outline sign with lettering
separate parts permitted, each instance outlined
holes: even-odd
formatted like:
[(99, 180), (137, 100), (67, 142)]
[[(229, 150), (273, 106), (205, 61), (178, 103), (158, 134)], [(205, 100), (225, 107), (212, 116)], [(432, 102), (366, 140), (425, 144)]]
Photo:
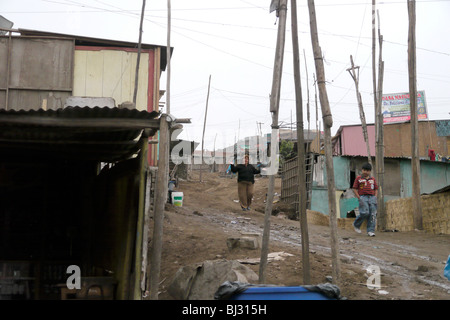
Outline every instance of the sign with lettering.
[[(406, 122), (411, 120), (410, 112), (410, 93), (397, 93), (395, 94), (384, 94), (382, 97), (382, 103), (383, 123), (393, 123)], [(427, 110), (425, 98), (425, 91), (418, 91), (417, 96), (417, 110), (418, 120), (428, 120)]]

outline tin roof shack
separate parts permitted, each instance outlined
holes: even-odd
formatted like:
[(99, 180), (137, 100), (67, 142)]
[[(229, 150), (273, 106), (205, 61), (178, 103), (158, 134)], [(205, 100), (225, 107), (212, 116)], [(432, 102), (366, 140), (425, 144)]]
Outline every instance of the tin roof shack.
[[(137, 43), (79, 36), (32, 30), (19, 29), (9, 30), (7, 35), (0, 36), (0, 109), (13, 110), (36, 110), (41, 108), (45, 110), (53, 110), (64, 107), (66, 99), (71, 96), (88, 97), (112, 97), (118, 106), (133, 101), (137, 56), (138, 52)], [(166, 68), (166, 47), (147, 44), (142, 44), (138, 81), (138, 88), (135, 107), (141, 111), (159, 111), (158, 103), (160, 98), (159, 81), (161, 73)], [(150, 165), (156, 165), (157, 159), (157, 146), (151, 146), (149, 150), (149, 159)]]
[[(157, 160), (158, 144), (149, 145), (149, 139), (158, 132), (160, 125), (158, 102), (160, 97), (159, 77), (166, 64), (166, 47), (143, 44), (139, 72), (139, 84), (136, 104), (130, 107), (129, 101), (133, 100), (137, 54), (136, 43), (19, 29), (0, 37), (0, 257), (0, 299), (56, 299), (65, 296), (68, 265), (77, 265), (81, 270), (81, 280), (104, 281), (97, 277), (108, 275), (108, 289), (102, 292), (106, 298), (125, 299), (140, 298), (145, 285), (147, 239), (144, 234), (148, 221), (144, 215), (152, 197), (144, 196), (146, 191), (155, 195), (154, 180), (155, 170), (150, 170)], [(74, 104), (78, 97), (93, 99), (94, 104)], [(68, 292), (80, 298), (80, 292)], [(110, 288), (114, 281), (115, 291)], [(113, 101), (107, 104), (98, 101)]]
[[(338, 217), (345, 218), (348, 212), (358, 207), (358, 202), (351, 189), (354, 180), (361, 170), (362, 165), (367, 161), (367, 151), (363, 136), (361, 125), (341, 126), (333, 140), (333, 147), (334, 155), (333, 160), (335, 175), (336, 197), (337, 201)], [(419, 122), (420, 136), (421, 176), (421, 191), (425, 194), (431, 193), (450, 184), (450, 163), (448, 159), (448, 147), (450, 139), (450, 120)], [(409, 123), (385, 125), (385, 151), (384, 198), (386, 202), (393, 200), (412, 197), (412, 174), (410, 154), (411, 146)], [(310, 202), (310, 209), (328, 215), (328, 196), (325, 164), (323, 155), (316, 155), (313, 167), (313, 179), (311, 191), (311, 196), (306, 200)], [(283, 178), (282, 187), (289, 186), (289, 180), (296, 181), (296, 160), (293, 160), (292, 173), (285, 170)], [(368, 131), (371, 150), (371, 154), (375, 156), (374, 126), (369, 124)], [(429, 158), (429, 150), (433, 150), (437, 153), (433, 161)], [(437, 218), (445, 222), (449, 219), (445, 214)], [(296, 206), (295, 202), (288, 197), (284, 197), (285, 201), (292, 203)], [(432, 230), (444, 230), (441, 226)], [(387, 205), (387, 210), (393, 207)], [(396, 214), (387, 212), (391, 216)]]
[[(336, 205), (339, 211), (337, 217), (345, 218), (348, 212), (358, 207), (358, 202), (351, 189), (356, 176), (360, 174), (362, 165), (367, 162), (367, 158), (360, 156), (334, 156), (333, 161), (335, 174), (336, 198), (340, 202)], [(385, 158), (385, 180), (384, 193), (385, 201), (402, 198), (412, 197), (411, 159), (405, 158)], [(421, 191), (424, 193), (431, 193), (450, 184), (450, 163), (425, 160), (421, 160)], [(319, 156), (317, 163), (314, 164), (313, 183), (311, 205), (311, 210), (318, 211), (328, 215), (327, 189), (326, 170), (323, 156)]]
[[(143, 232), (147, 226), (145, 216), (146, 183), (149, 171), (147, 162), (148, 138), (154, 135), (159, 128), (159, 113), (115, 108), (68, 107), (56, 110), (0, 110), (0, 257), (0, 299), (59, 299), (65, 297), (68, 265), (79, 266), (82, 281), (92, 280), (92, 284), (104, 284), (102, 293), (95, 287), (90, 295), (104, 294), (103, 298), (126, 299), (139, 299), (141, 295), (142, 270), (147, 239), (143, 240)], [(79, 298), (79, 290), (74, 292)], [(115, 291), (111, 286), (114, 282)]]

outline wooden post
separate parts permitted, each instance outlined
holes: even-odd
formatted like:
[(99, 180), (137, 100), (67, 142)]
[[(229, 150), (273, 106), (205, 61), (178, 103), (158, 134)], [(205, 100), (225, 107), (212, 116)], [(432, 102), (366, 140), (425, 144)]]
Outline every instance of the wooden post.
[(167, 47), (166, 56), (167, 64), (166, 73), (167, 77), (166, 82), (166, 113), (170, 115), (170, 92), (171, 70), (171, 48), (170, 44), (171, 28), (171, 0), (167, 0), (168, 12), (168, 18), (167, 39)]
[(135, 77), (135, 84), (133, 98), (133, 103), (136, 105), (138, 87), (139, 75), (140, 58), (141, 54), (141, 44), (142, 40), (143, 24), (143, 20), (145, 12), (145, 6), (146, 0), (143, 0), (142, 10), (141, 14), (140, 27), (139, 33), (138, 48)]
[[(279, 16), (279, 20), (277, 40), (275, 57), (273, 75), (272, 89), (270, 99), (270, 111), (272, 114), (271, 156), (271, 166), (278, 164), (276, 151), (278, 142), (278, 117), (282, 71), (284, 53), (285, 35), (286, 22), (287, 0), (280, 0), (277, 12)], [(270, 219), (272, 212), (274, 192), (275, 177), (275, 173), (271, 172), (269, 175), (268, 189), (265, 212), (263, 237), (262, 242), (261, 257), (259, 269), (259, 283), (265, 283), (265, 271), (267, 264), (269, 246), (270, 230)]]
[(307, 67), (305, 50), (303, 48), (305, 67), (306, 78), (307, 88), (307, 114), (308, 130), (308, 134), (307, 138), (309, 141), (310, 137), (310, 103), (309, 86), (308, 71)]
[(211, 76), (210, 74), (209, 79), (208, 90), (206, 102), (205, 113), (203, 129), (202, 140), (202, 149), (201, 158), (200, 173), (200, 177), (199, 179), (201, 183), (202, 181), (202, 172), (203, 162), (204, 144), (204, 137), (205, 133), (206, 123), (208, 109), (208, 105), (210, 90)]
[(313, 74), (314, 85), (315, 93), (315, 103), (316, 127), (316, 131), (318, 135), (317, 144), (317, 153), (320, 154), (320, 149), (321, 133), (319, 129), (318, 111), (317, 94), (317, 82), (315, 78), (315, 74)]
[(375, 119), (376, 121), (376, 177), (379, 189), (378, 188), (377, 201), (377, 213), (378, 217), (377, 222), (379, 230), (385, 230), (387, 225), (385, 208), (384, 197), (384, 129), (383, 124), (382, 103), (382, 99), (384, 71), (384, 62), (382, 59), (382, 47), (383, 37), (380, 33), (380, 26), (379, 15), (378, 17), (378, 25), (379, 47), (379, 55), (378, 78), (378, 85), (377, 92), (373, 93), (378, 95), (377, 100)]
[[(353, 79), (355, 83), (356, 94), (357, 98), (360, 118), (362, 126), (363, 134), (366, 145), (367, 153), (368, 157), (368, 161), (372, 166), (372, 159), (370, 151), (370, 147), (367, 129), (367, 126), (362, 102), (361, 95), (359, 91), (359, 66), (357, 67), (354, 66), (352, 55), (350, 55), (351, 66), (352, 67), (347, 69)], [(355, 69), (358, 69), (358, 74), (356, 74)]]
[(310, 272), (309, 249), (309, 242), (306, 207), (306, 189), (305, 166), (305, 158), (304, 137), (303, 122), (302, 99), (299, 56), (299, 46), (297, 20), (297, 7), (296, 0), (291, 0), (291, 15), (293, 50), (294, 75), (296, 102), (297, 132), (297, 150), (298, 168), (297, 175), (299, 199), (299, 214), (302, 245), (303, 278), (303, 284), (310, 284)]
[(408, 44), (408, 60), (409, 82), (410, 108), (411, 117), (410, 124), (411, 122), (412, 152), (412, 157), (411, 161), (412, 171), (412, 184), (413, 192), (412, 196), (413, 200), (414, 224), (415, 229), (421, 230), (423, 229), (422, 220), (422, 213), (420, 193), (420, 168), (418, 123), (417, 112), (417, 94), (416, 71), (416, 42), (415, 37), (416, 19), (415, 0), (408, 0), (409, 27)]
[(160, 118), (160, 128), (159, 155), (158, 168), (156, 180), (155, 197), (154, 222), (154, 226), (152, 243), (151, 254), (150, 290), (150, 300), (158, 300), (159, 279), (161, 264), (162, 242), (163, 232), (164, 210), (167, 201), (168, 187), (169, 163), (169, 153), (170, 137), (168, 117), (165, 113)]
[[(372, 68), (373, 86), (373, 90), (374, 106), (376, 109), (377, 103), (377, 97), (378, 99), (376, 92), (377, 92), (376, 71), (376, 43), (375, 22), (375, 16), (376, 0), (372, 0)], [(375, 114), (375, 118), (376, 120), (376, 116)]]
[(332, 282), (335, 284), (339, 284), (340, 280), (340, 274), (339, 247), (337, 235), (336, 197), (335, 189), (334, 172), (331, 137), (331, 129), (333, 122), (332, 115), (330, 109), (325, 83), (325, 75), (322, 55), (318, 37), (316, 16), (314, 0), (308, 0), (309, 13), (310, 17), (310, 30), (316, 70), (319, 90), (319, 98), (322, 110), (322, 116), (324, 123), (324, 131), (325, 135), (324, 140), (325, 148), (326, 166), (328, 193), (328, 199), (330, 223), (331, 234), (332, 270)]

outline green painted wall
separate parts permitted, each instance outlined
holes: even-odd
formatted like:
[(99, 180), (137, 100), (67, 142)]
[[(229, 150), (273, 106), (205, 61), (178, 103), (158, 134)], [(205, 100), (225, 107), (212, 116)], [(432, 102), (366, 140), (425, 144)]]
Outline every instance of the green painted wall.
[[(421, 193), (430, 193), (447, 186), (450, 185), (450, 163), (443, 162), (421, 161)], [(333, 157), (333, 160), (336, 191), (344, 191), (350, 188), (350, 173), (352, 162), (357, 162), (363, 157)], [(394, 160), (399, 161), (400, 179), (401, 179), (399, 196), (386, 194), (384, 196), (385, 202), (394, 199), (412, 197), (412, 172), (410, 159), (399, 158)], [(328, 200), (328, 192), (326, 187), (320, 187), (313, 185), (311, 204), (311, 210), (317, 211), (329, 215)], [(346, 217), (346, 213), (357, 206), (358, 202), (356, 198), (337, 198), (341, 218)], [(326, 184), (326, 168), (323, 172), (325, 184)], [(386, 170), (385, 175), (390, 174)]]
[[(426, 161), (421, 161), (420, 166), (420, 183), (421, 193), (430, 193), (447, 186), (450, 185), (450, 163)], [(412, 168), (410, 159), (400, 159), (401, 183), (401, 198), (412, 197)]]

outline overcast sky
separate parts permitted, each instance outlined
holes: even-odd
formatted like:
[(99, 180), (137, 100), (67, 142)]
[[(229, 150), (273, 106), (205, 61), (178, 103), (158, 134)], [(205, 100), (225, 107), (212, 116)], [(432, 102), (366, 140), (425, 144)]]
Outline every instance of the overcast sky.
[[(201, 142), (209, 78), (211, 82), (205, 139), (205, 146), (212, 149), (215, 140), (217, 149), (234, 143), (235, 139), (258, 134), (257, 122), (261, 123), (262, 133), (270, 132), (271, 118), (269, 106), (278, 23), (275, 12), (269, 13), (270, 0), (172, 0), (171, 45), (174, 49), (171, 65), (171, 113), (178, 118), (192, 118), (192, 124), (186, 126), (180, 137)], [(360, 70), (359, 85), (367, 122), (374, 123), (374, 107), (372, 91), (372, 0), (315, 0), (320, 44), (324, 55), (328, 97), (334, 121), (332, 135), (343, 125), (360, 124), (354, 80), (346, 70), (350, 65), (350, 54)], [(140, 17), (142, 0), (1, 0), (0, 14), (14, 23), (13, 29), (23, 28), (118, 40), (138, 42)], [(416, 0), (417, 89), (425, 91), (429, 120), (450, 119), (450, 0)], [(380, 29), (384, 39), (382, 56), (385, 63), (383, 94), (409, 92), (408, 73), (408, 13), (406, 0), (376, 1), (380, 19)], [(316, 129), (316, 112), (314, 78), (316, 72), (312, 53), (307, 0), (297, 1), (304, 116), (304, 128), (308, 129), (307, 102), (310, 106), (310, 129)], [(281, 124), (290, 127), (291, 119), (296, 120), (290, 11), (289, 1), (279, 120)], [(167, 45), (167, 0), (146, 0), (143, 41), (148, 44)], [(161, 89), (166, 89), (166, 77), (164, 72), (161, 79)], [(319, 122), (321, 114), (319, 105)]]

